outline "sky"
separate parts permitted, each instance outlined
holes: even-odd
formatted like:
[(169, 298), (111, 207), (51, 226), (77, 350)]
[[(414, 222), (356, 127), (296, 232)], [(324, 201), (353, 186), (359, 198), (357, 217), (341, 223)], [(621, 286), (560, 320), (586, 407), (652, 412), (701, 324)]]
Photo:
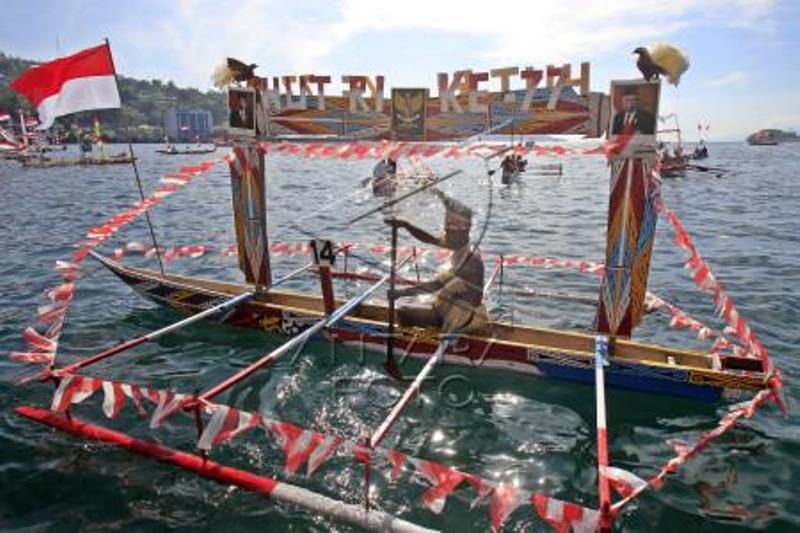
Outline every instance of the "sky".
[[(751, 132), (767, 126), (800, 130), (800, 0), (589, 0), (474, 2), (439, 0), (390, 2), (359, 0), (241, 0), (234, 2), (191, 0), (152, 1), (36, 0), (0, 0), (0, 52), (30, 59), (47, 60), (98, 44), (109, 37), (118, 72), (129, 77), (170, 80), (183, 87), (211, 88), (210, 74), (228, 55), (261, 65), (256, 73), (262, 76), (297, 74), (329, 74), (337, 81), (344, 74), (385, 75), (388, 90), (393, 86), (436, 88), (436, 74), (468, 68), (478, 71), (509, 66), (541, 68), (548, 64), (572, 63), (574, 72), (582, 60), (591, 62), (591, 90), (608, 92), (610, 80), (638, 78), (633, 48), (665, 41), (686, 52), (692, 65), (677, 87), (663, 87), (660, 115), (677, 114), (686, 140), (696, 138), (698, 122), (709, 126), (707, 140), (741, 140)], [(338, 94), (340, 85), (334, 84), (328, 94)], [(520, 79), (511, 88), (523, 87)]]

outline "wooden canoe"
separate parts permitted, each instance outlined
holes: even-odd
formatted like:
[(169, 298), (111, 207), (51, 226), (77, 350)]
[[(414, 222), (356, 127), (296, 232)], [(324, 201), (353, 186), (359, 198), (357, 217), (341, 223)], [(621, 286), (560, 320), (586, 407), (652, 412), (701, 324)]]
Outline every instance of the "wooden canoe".
[[(736, 396), (765, 388), (765, 378), (759, 361), (730, 357), (715, 361), (713, 356), (700, 352), (642, 343), (620, 338), (612, 339), (610, 364), (606, 371), (606, 384), (612, 387), (717, 402), (724, 394)], [(593, 383), (594, 335), (584, 332), (559, 330), (496, 322), (492, 322), (487, 336), (465, 336), (444, 356), (447, 363), (506, 370), (518, 373), (550, 377), (585, 383)], [(194, 314), (252, 289), (249, 285), (171, 274), (162, 279), (157, 271), (126, 266), (93, 252), (94, 257), (132, 288), (146, 298), (185, 314)], [(322, 296), (285, 290), (270, 290), (255, 299), (216, 318), (219, 322), (290, 336), (295, 336), (325, 315)], [(384, 352), (387, 324), (387, 309), (384, 305), (365, 304), (339, 323), (326, 337), (346, 345), (359, 346), (380, 355)], [(430, 329), (397, 327), (396, 345), (398, 352), (417, 358), (426, 358), (436, 350), (439, 332)]]

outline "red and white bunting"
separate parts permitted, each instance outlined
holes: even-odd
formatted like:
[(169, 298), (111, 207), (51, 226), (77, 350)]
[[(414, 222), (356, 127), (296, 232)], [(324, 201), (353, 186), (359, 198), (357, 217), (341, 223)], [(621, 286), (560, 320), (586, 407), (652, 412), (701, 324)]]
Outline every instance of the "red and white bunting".
[[(158, 189), (162, 193), (152, 195), (123, 212), (112, 216), (102, 224), (86, 231), (89, 240), (75, 243), (78, 249), (72, 253), (72, 261), (56, 260), (54, 268), (62, 277), (63, 283), (46, 291), (46, 296), (52, 303), (38, 307), (37, 314), (38, 322), (51, 324), (46, 334), (42, 335), (32, 327), (27, 327), (22, 336), (32, 347), (33, 351), (16, 351), (9, 354), (10, 359), (21, 362), (52, 365), (57, 351), (57, 340), (67, 312), (74, 295), (75, 286), (74, 282), (79, 275), (81, 264), (91, 249), (97, 247), (119, 230), (159, 202), (159, 197), (163, 195), (165, 189)], [(191, 182), (191, 177), (211, 169), (216, 162), (210, 161), (198, 165), (181, 167), (178, 175), (184, 178), (169, 187), (170, 194)], [(177, 248), (170, 254), (170, 258), (188, 256), (197, 258), (206, 252), (205, 247), (188, 246)], [(126, 252), (120, 252), (118, 248), (111, 257), (121, 258)], [(126, 246), (127, 252), (141, 249), (131, 244)]]
[(426, 478), (433, 486), (426, 491), (422, 496), (423, 503), (433, 512), (439, 514), (443, 509), (448, 495), (467, 477), (461, 472), (443, 465), (419, 459), (410, 459), (416, 470)]
[[(286, 475), (291, 475), (295, 473), (300, 466), (308, 459), (323, 439), (315, 438), (315, 433), (309, 430), (304, 429), (289, 423), (276, 421), (268, 421), (267, 426), (284, 450), (285, 466)], [(317, 468), (322, 462), (318, 460)]]
[(494, 488), (491, 494), (491, 500), (489, 512), (493, 531), (499, 532), (503, 523), (520, 505), (524, 504), (529, 497), (527, 493), (521, 491), (513, 485), (508, 483), (501, 483)]
[(713, 295), (715, 304), (718, 311), (727, 324), (725, 331), (734, 334), (744, 346), (744, 350), (736, 355), (757, 358), (761, 360), (765, 374), (770, 376), (770, 386), (774, 391), (772, 397), (785, 415), (786, 407), (781, 395), (781, 380), (767, 352), (747, 322), (741, 317), (732, 300), (725, 292), (722, 286), (717, 280), (710, 267), (703, 259), (677, 215), (666, 206), (660, 197), (655, 204), (658, 211), (665, 214), (676, 234), (675, 241), (678, 246), (688, 252), (689, 256), (686, 267), (694, 270), (693, 280), (700, 289)]
[(128, 383), (121, 383), (121, 389), (125, 396), (132, 400), (139, 415), (143, 417), (147, 417), (147, 414), (142, 402), (144, 395), (140, 387), (136, 385), (126, 384)]
[(340, 437), (334, 436), (327, 436), (315, 432), (314, 437), (316, 445), (308, 458), (306, 476), (310, 478), (316, 471), (333, 453), (336, 449), (343, 441)]
[(531, 494), (531, 501), (540, 517), (559, 533), (595, 533), (598, 529), (600, 517), (600, 512), (574, 503), (566, 502), (540, 494)]
[[(391, 478), (396, 479), (405, 463), (409, 463), (432, 485), (422, 496), (423, 503), (433, 512), (440, 514), (449, 495), (466, 479), (478, 495), (471, 508), (491, 495), (489, 512), (494, 530), (498, 530), (511, 513), (528, 499), (540, 516), (558, 531), (591, 532), (599, 526), (600, 512), (540, 494), (533, 494), (506, 483), (496, 485), (479, 477), (439, 464), (407, 456), (399, 451), (378, 448), (374, 450), (360, 444), (309, 430), (284, 422), (267, 420), (259, 416), (222, 405), (208, 403), (204, 410), (213, 415), (198, 443), (199, 449), (208, 450), (259, 425), (265, 426), (284, 449), (286, 471), (291, 476), (304, 462), (308, 462), (307, 476), (311, 476), (340, 445), (345, 444), (356, 461), (372, 464), (376, 453), (385, 458), (391, 467)], [(607, 466), (601, 471), (623, 498), (611, 508), (611, 516), (615, 516), (622, 507), (650, 487), (658, 490), (667, 476), (701, 451), (712, 441), (731, 429), (739, 419), (751, 417), (764, 402), (776, 394), (773, 389), (764, 389), (751, 400), (733, 405), (718, 426), (691, 443), (676, 440), (668, 441), (677, 455), (667, 462), (656, 475), (646, 481), (625, 470)], [(100, 388), (104, 390), (103, 412), (111, 418), (115, 417), (124, 405), (124, 397), (131, 398), (140, 414), (147, 416), (141, 401), (143, 397), (156, 404), (152, 419), (163, 418), (191, 396), (118, 382), (105, 381), (81, 375), (67, 375), (62, 380), (54, 396), (51, 409), (61, 413), (71, 405), (83, 401)]]
[(149, 389), (146, 397), (157, 403), (156, 408), (153, 413), (150, 422), (150, 428), (154, 429), (158, 427), (171, 415), (181, 409), (190, 398), (189, 395), (175, 393), (172, 389), (167, 391), (159, 390)]
[(103, 412), (108, 418), (113, 419), (118, 415), (125, 403), (125, 393), (122, 388), (122, 384), (116, 382), (106, 381), (102, 381), (102, 388), (104, 392)]
[(57, 350), (57, 339), (51, 338), (41, 334), (32, 327), (28, 326), (23, 332), (22, 336), (24, 340), (28, 342), (28, 344), (38, 352), (53, 353)]
[(55, 356), (55, 352), (27, 352), (13, 351), (9, 353), (9, 359), (16, 361), (25, 363), (49, 365), (53, 363)]
[(391, 478), (394, 482), (398, 479), (402, 469), (402, 467), (406, 460), (406, 456), (404, 453), (391, 449), (387, 449), (384, 454), (385, 457), (389, 462), (392, 466), (391, 474)]
[(262, 417), (223, 405), (214, 405), (216, 406), (206, 408), (213, 410), (212, 418), (206, 426), (197, 444), (198, 449), (209, 451), (213, 448), (238, 435), (257, 427), (262, 421)]
[[(389, 142), (390, 141), (358, 141), (346, 144), (317, 142), (307, 143), (278, 142), (260, 142), (258, 148), (265, 153), (303, 158), (354, 159), (372, 159), (390, 157), (397, 159), (403, 157), (418, 158), (442, 157), (448, 159), (460, 159), (466, 157), (487, 157), (495, 154), (504, 147), (498, 144), (479, 143), (457, 144), (432, 143)], [(517, 146), (513, 149), (516, 155), (551, 156), (606, 155), (618, 154), (624, 150), (629, 139), (624, 139), (623, 142), (608, 143), (590, 148), (574, 148), (562, 145), (537, 145), (533, 147)]]
[(79, 403), (88, 398), (102, 386), (102, 382), (94, 378), (77, 375), (68, 375), (62, 379), (53, 397), (51, 406), (51, 410), (57, 413), (61, 413), (65, 411), (73, 404)]
[(68, 282), (69, 283), (64, 283), (46, 291), (46, 294), (49, 299), (53, 301), (68, 301), (72, 299), (74, 294), (74, 283)]
[(470, 507), (471, 510), (478, 506), (485, 500), (487, 496), (491, 495), (495, 489), (495, 485), (477, 476), (469, 474), (465, 474), (466, 479), (478, 496), (471, 502)]
[(68, 262), (60, 260), (57, 260), (54, 267), (57, 272), (63, 275), (76, 273), (80, 270), (80, 265), (72, 262)]
[(365, 465), (371, 465), (373, 458), (374, 450), (366, 446), (359, 442), (360, 443), (351, 443), (350, 449), (353, 459)]
[(46, 323), (51, 322), (64, 316), (68, 308), (68, 302), (59, 301), (61, 302), (55, 302), (41, 306), (37, 310), (37, 314), (40, 321)]

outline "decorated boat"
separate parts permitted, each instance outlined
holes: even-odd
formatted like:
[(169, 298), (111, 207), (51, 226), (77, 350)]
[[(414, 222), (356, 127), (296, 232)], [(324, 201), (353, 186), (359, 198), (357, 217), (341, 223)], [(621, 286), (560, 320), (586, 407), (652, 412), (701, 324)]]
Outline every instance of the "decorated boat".
[[(172, 255), (202, 255), (202, 248), (171, 250), (158, 248), (153, 230), (153, 255), (161, 262), (159, 270), (124, 265), (118, 260), (130, 246), (110, 257), (95, 250), (119, 230), (220, 162), (212, 161), (184, 167), (162, 178), (162, 186), (126, 211), (89, 230), (70, 260), (55, 264), (65, 282), (46, 293), (51, 303), (39, 309), (39, 323), (23, 334), (31, 348), (11, 355), (16, 360), (43, 365), (34, 376), (57, 386), (50, 408), (17, 406), (17, 414), (78, 436), (108, 443), (227, 485), (234, 485), (336, 520), (374, 531), (422, 531), (426, 529), (387, 512), (373, 501), (371, 474), (383, 472), (394, 482), (406, 472), (431, 484), (421, 497), (425, 507), (440, 514), (453, 491), (472, 491), (474, 507), (487, 506), (493, 529), (499, 530), (512, 512), (526, 504), (546, 523), (560, 531), (610, 530), (622, 509), (647, 490), (658, 490), (670, 474), (770, 399), (781, 407), (781, 374), (710, 268), (677, 216), (659, 196), (661, 162), (651, 135), (634, 132), (629, 123), (605, 144), (583, 153), (609, 157), (611, 175), (605, 263), (569, 262), (572, 267), (596, 273), (600, 277), (594, 330), (558, 330), (493, 320), (473, 330), (444, 321), (438, 326), (406, 326), (395, 308), (398, 284), (419, 285), (418, 280), (402, 278), (401, 271), (421, 256), (415, 248), (399, 247), (397, 225), (392, 225), (390, 244), (372, 252), (388, 255), (389, 268), (378, 273), (337, 269), (337, 258), (351, 253), (355, 245), (314, 238), (293, 249), (308, 254), (310, 262), (277, 279), (271, 275), (277, 248), (267, 240), (266, 157), (273, 152), (335, 159), (399, 157), (481, 157), (487, 165), (506, 154), (509, 149), (474, 143), (434, 144), (421, 140), (389, 142), (318, 143), (303, 146), (269, 142), (258, 121), (238, 123), (234, 148), (225, 158), (230, 170), (236, 250), (245, 283), (235, 283), (165, 272), (162, 264)], [(531, 381), (545, 377), (594, 384), (597, 420), (597, 506), (573, 503), (508, 482), (498, 481), (383, 446), (385, 439), (432, 371), (445, 363), (531, 376)], [(219, 398), (310, 340), (367, 348), (384, 362), (385, 371), (405, 391), (378, 425), (366, 436), (356, 440), (334, 432), (321, 432), (222, 403)], [(204, 319), (261, 330), (282, 337), (278, 346), (219, 382), (194, 392), (168, 390), (86, 374), (88, 368)], [(715, 402), (730, 396), (739, 398), (717, 427), (691, 442), (674, 443), (675, 456), (646, 479), (609, 462), (605, 399), (606, 386)], [(66, 364), (56, 360), (58, 341), (83, 260), (94, 257), (141, 296), (185, 314), (183, 320)], [(351, 458), (364, 473), (362, 504), (346, 503), (353, 495), (320, 494), (268, 475), (234, 468), (212, 460), (213, 450), (261, 426), (283, 448), (287, 478), (304, 466), (310, 477), (334, 454)], [(659, 212), (671, 224), (698, 287), (710, 295), (726, 324), (724, 332), (708, 327), (646, 289), (656, 223)], [(183, 414), (196, 425), (195, 449), (182, 450), (132, 436), (77, 417), (78, 405), (103, 391), (102, 411), (112, 419), (128, 406), (150, 419), (150, 429), (156, 430), (167, 420)], [(673, 323), (715, 343), (706, 351), (657, 346), (631, 339), (647, 308), (668, 309)], [(231, 106), (272, 99), (266, 80), (253, 76), (251, 67), (229, 74)], [(354, 225), (369, 217), (383, 217), (393, 206), (438, 187), (460, 172), (456, 170), (389, 198), (346, 224)], [(517, 264), (555, 264), (517, 256), (482, 256), (491, 272), (482, 292), (503, 280), (504, 269)], [(345, 277), (371, 283), (349, 299), (336, 298), (333, 279)], [(612, 85), (612, 102), (631, 87), (658, 95), (659, 81), (627, 80)], [(319, 278), (318, 292), (281, 290), (280, 285), (312, 272)], [(398, 360), (406, 356), (419, 362), (410, 378), (398, 373)], [(367, 300), (388, 285), (385, 303)], [(551, 125), (556, 133), (575, 124)], [(424, 126), (414, 130), (424, 137)]]
[(204, 147), (200, 145), (193, 147), (189, 147), (184, 149), (180, 149), (174, 145), (169, 144), (164, 147), (156, 149), (156, 152), (163, 155), (204, 155), (214, 153), (216, 150), (216, 146)]
[(123, 164), (130, 164), (135, 161), (135, 157), (125, 153), (103, 157), (85, 157), (74, 159), (54, 159), (42, 156), (29, 156), (20, 158), (20, 161), (24, 167), (39, 168), (69, 167), (72, 166), (99, 166)]
[(762, 146), (774, 146), (780, 144), (780, 140), (781, 140), (777, 134), (777, 130), (772, 130), (766, 129), (764, 130), (760, 130), (748, 136), (746, 140), (749, 145)]

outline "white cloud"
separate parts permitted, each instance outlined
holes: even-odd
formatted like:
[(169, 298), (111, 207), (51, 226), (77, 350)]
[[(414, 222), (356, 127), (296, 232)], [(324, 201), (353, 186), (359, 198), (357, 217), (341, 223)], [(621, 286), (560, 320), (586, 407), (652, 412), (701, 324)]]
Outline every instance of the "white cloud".
[(734, 85), (746, 83), (748, 81), (748, 77), (746, 73), (741, 71), (732, 71), (715, 79), (702, 82), (705, 85), (711, 87), (726, 87)]
[[(451, 1), (405, 0), (401, 3), (370, 0), (344, 0), (336, 4), (295, 3), (276, 0), (241, 0), (231, 6), (199, 0), (181, 0), (174, 4), (163, 4), (168, 11), (156, 25), (129, 32), (129, 42), (141, 47), (156, 47), (174, 58), (174, 76), (179, 83), (207, 87), (209, 74), (215, 65), (228, 55), (249, 59), (267, 58), (271, 63), (258, 72), (274, 74), (328, 71), (339, 50), (369, 32), (429, 31), (440, 34), (444, 43), (449, 35), (475, 36), (491, 45), (470, 52), (476, 63), (507, 64), (544, 64), (595, 58), (618, 49), (628, 54), (633, 46), (669, 39), (676, 31), (710, 22), (758, 28), (774, 11), (773, 0), (736, 1), (724, 0), (618, 0), (612, 3), (589, 0), (562, 2), (524, 2), (477, 4)], [(400, 50), (387, 50), (387, 61), (410, 61)], [(451, 65), (453, 69), (473, 65)]]

